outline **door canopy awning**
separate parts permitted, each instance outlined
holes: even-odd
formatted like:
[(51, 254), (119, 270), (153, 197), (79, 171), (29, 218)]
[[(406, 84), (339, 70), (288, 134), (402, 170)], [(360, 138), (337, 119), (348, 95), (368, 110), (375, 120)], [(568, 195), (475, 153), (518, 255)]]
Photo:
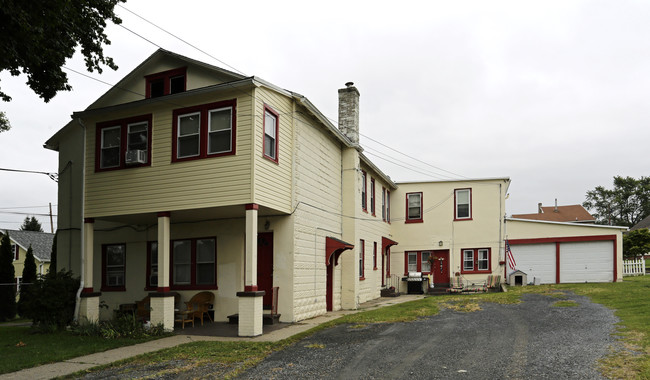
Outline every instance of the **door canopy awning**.
[(353, 249), (355, 246), (346, 242), (333, 237), (328, 236), (326, 239), (326, 265), (330, 265), (332, 256), (334, 256), (334, 266), (338, 265), (339, 256), (340, 256), (342, 252), (346, 250)]
[(386, 253), (386, 248), (390, 247), (391, 246), (396, 245), (399, 243), (397, 242), (385, 237), (382, 237), (382, 252)]

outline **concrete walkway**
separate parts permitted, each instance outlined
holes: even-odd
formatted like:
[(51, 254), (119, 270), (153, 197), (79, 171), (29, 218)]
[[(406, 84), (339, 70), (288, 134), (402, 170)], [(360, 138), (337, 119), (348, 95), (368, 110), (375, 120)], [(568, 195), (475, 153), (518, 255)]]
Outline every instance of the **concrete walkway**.
[(403, 295), (399, 297), (387, 298), (380, 298), (361, 304), (358, 310), (343, 310), (331, 312), (321, 316), (291, 324), (290, 326), (253, 338), (225, 337), (186, 335), (177, 335), (130, 346), (123, 347), (66, 360), (62, 362), (47, 364), (6, 374), (0, 375), (0, 379), (26, 379), (33, 380), (50, 379), (54, 377), (68, 375), (83, 370), (143, 354), (196, 341), (242, 341), (259, 342), (266, 341), (273, 342), (285, 339), (342, 316), (368, 310), (424, 298), (422, 295)]

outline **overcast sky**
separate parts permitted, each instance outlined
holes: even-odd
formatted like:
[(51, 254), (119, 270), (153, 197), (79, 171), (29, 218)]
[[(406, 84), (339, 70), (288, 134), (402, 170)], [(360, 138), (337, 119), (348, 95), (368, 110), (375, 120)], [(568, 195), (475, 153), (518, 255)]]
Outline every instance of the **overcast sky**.
[[(337, 90), (352, 80), (361, 93), (361, 142), (370, 158), (395, 181), (432, 180), (459, 176), (476, 178), (509, 176), (512, 181), (507, 207), (507, 214), (536, 212), (538, 202), (551, 206), (556, 198), (561, 205), (583, 203), (586, 192), (598, 185), (611, 186), (613, 175), (649, 176), (650, 108), (650, 1), (496, 1), (332, 1), (316, 3), (301, 1), (185, 1), (133, 1), (116, 8), (123, 26), (166, 49), (218, 66), (260, 77), (283, 88), (305, 95), (330, 119), (337, 120)], [(70, 120), (70, 113), (82, 110), (109, 89), (107, 85), (68, 71), (72, 92), (58, 94), (49, 104), (44, 103), (25, 86), (26, 76), (14, 77), (0, 73), (0, 88), (14, 98), (11, 103), (0, 103), (0, 109), (6, 112), (14, 128), (0, 135), (0, 168), (57, 172), (57, 153), (43, 149), (43, 143)], [(47, 214), (47, 204), (52, 202), (56, 214), (57, 186), (47, 175), (0, 172), (0, 228), (18, 228), (26, 213)], [(106, 30), (112, 43), (104, 52), (114, 58), (120, 70), (87, 74), (113, 85), (158, 48), (122, 27), (111, 25)], [(128, 12), (141, 16), (219, 59), (220, 63)], [(82, 56), (77, 55), (65, 65), (85, 73)], [(36, 215), (49, 232), (49, 217)], [(389, 150), (386, 146), (429, 164), (424, 164)]]

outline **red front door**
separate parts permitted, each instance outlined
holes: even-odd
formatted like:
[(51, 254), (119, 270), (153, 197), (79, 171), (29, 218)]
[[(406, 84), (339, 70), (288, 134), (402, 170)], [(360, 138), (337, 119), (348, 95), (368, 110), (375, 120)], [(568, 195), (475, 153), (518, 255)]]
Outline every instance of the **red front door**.
[(258, 290), (262, 290), (266, 292), (266, 294), (263, 298), (263, 306), (270, 309), (272, 301), (273, 273), (273, 232), (258, 233), (257, 252), (257, 282)]
[(433, 259), (432, 271), (433, 281), (436, 287), (441, 286), (448, 286), (450, 282), (449, 271), (449, 250), (434, 250), (433, 253), (434, 261)]

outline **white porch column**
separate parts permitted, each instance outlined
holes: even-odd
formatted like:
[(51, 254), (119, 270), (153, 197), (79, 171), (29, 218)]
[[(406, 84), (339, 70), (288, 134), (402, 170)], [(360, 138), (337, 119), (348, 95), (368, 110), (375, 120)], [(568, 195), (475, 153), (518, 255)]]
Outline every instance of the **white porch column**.
[(162, 324), (166, 330), (171, 331), (174, 327), (174, 293), (170, 293), (170, 212), (158, 212), (158, 283), (157, 292), (150, 294), (150, 300), (151, 310), (150, 317), (152, 325)]
[(264, 291), (258, 291), (257, 286), (257, 232), (258, 210), (259, 206), (256, 204), (247, 204), (246, 206), (245, 257), (245, 274), (244, 291), (236, 293), (239, 298), (238, 307), (239, 317), (238, 336), (257, 336), (262, 335), (263, 309), (263, 302)]
[(83, 254), (83, 266), (81, 269), (83, 273), (84, 285), (80, 296), (79, 321), (86, 321), (95, 322), (99, 320), (99, 298), (101, 293), (94, 291), (93, 284), (93, 263), (94, 251), (93, 247), (94, 243), (94, 218), (85, 218), (83, 230), (84, 238)]

